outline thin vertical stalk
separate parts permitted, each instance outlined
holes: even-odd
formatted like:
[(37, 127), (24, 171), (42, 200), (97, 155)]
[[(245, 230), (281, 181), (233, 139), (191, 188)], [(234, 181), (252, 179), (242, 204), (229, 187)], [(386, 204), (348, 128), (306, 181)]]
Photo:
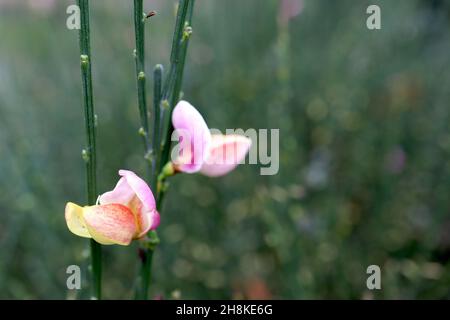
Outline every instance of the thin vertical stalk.
[(177, 20), (177, 26), (175, 32), (172, 50), (171, 61), (171, 66), (172, 74), (169, 74), (170, 79), (167, 79), (167, 83), (165, 87), (166, 91), (163, 96), (164, 100), (169, 100), (169, 112), (167, 116), (168, 120), (167, 128), (162, 147), (162, 154), (160, 164), (161, 169), (169, 159), (171, 140), (171, 136), (173, 131), (173, 127), (170, 120), (173, 109), (178, 102), (180, 98), (181, 89), (188, 46), (191, 32), (192, 22), (195, 0), (180, 0), (180, 6), (179, 10), (183, 10), (183, 12), (179, 13), (180, 20)]
[(168, 95), (170, 94), (170, 88), (174, 81), (174, 77), (176, 73), (180, 48), (184, 29), (190, 0), (179, 0), (176, 22), (172, 44), (170, 60), (170, 65), (169, 74), (164, 85), (163, 95), (163, 99), (168, 99)]
[[(87, 144), (85, 151), (83, 149), (83, 157), (86, 163), (87, 199), (89, 205), (94, 205), (97, 197), (96, 174), (96, 122), (94, 110), (91, 66), (92, 62), (90, 50), (90, 37), (89, 14), (89, 0), (78, 0), (78, 4), (80, 11), (81, 24), (79, 34), (79, 38), (81, 65), (82, 88)], [(95, 299), (101, 299), (101, 278), (102, 270), (101, 245), (93, 240), (90, 240), (91, 263), (92, 281), (92, 297)]]
[[(191, 18), (193, 10), (193, 0), (179, 0), (178, 9), (170, 59), (170, 69), (163, 88), (161, 87), (162, 77), (162, 66), (156, 66), (154, 73), (154, 128), (152, 162), (152, 171), (151, 180), (153, 190), (156, 190), (156, 177), (162, 168), (165, 151), (164, 146), (170, 147), (170, 143), (163, 146), (160, 141), (165, 138), (162, 135), (164, 125), (164, 114), (166, 110), (165, 103), (175, 93), (178, 98), (181, 86), (181, 79), (183, 74), (184, 64), (187, 48), (187, 43), (190, 33), (186, 37), (186, 23), (188, 23), (186, 19), (189, 12), (189, 22)], [(151, 266), (155, 247), (159, 242), (156, 231), (151, 231), (143, 242), (145, 247), (140, 249), (141, 268), (136, 295), (136, 299), (148, 299), (148, 290), (151, 278)], [(142, 17), (142, 6), (139, 12), (136, 8), (142, 1), (135, 0), (135, 21), (138, 16)], [(169, 107), (169, 119), (175, 103), (179, 100), (171, 99), (171, 104)], [(138, 48), (136, 49), (137, 55), (139, 55)], [(143, 32), (138, 33), (143, 37)], [(135, 28), (139, 27), (135, 22)], [(140, 40), (136, 36), (136, 41)], [(173, 91), (177, 89), (177, 94)]]
[[(156, 164), (156, 158), (149, 134), (149, 118), (147, 110), (146, 82), (145, 65), (145, 18), (143, 8), (143, 0), (134, 0), (134, 15), (135, 37), (136, 47), (135, 52), (138, 101), (141, 123), (141, 127), (139, 131), (143, 138), (145, 153), (145, 159), (150, 160), (151, 168), (149, 183), (153, 186)], [(136, 299), (148, 299), (148, 290), (151, 278), (151, 265), (155, 246), (148, 246), (152, 239), (150, 234), (143, 239), (139, 250), (139, 254), (141, 261), (140, 272), (137, 284), (135, 296)], [(159, 120), (159, 113), (155, 108), (154, 122), (157, 123)], [(156, 233), (153, 231), (156, 237)]]
[[(187, 29), (190, 25), (192, 17), (194, 2), (193, 0), (179, 0), (177, 16), (170, 57), (170, 70), (163, 87), (161, 86), (162, 80), (162, 66), (156, 65), (154, 72), (154, 108), (153, 145), (150, 153), (152, 164), (151, 184), (154, 190), (156, 190), (156, 178), (158, 174), (167, 160), (165, 155), (170, 147), (170, 139), (173, 129), (170, 122), (170, 118), (172, 111), (180, 96), (184, 65), (186, 57), (187, 47), (190, 34)], [(151, 231), (142, 242), (144, 246), (140, 248), (141, 268), (138, 285), (135, 298), (140, 299), (147, 299), (149, 284), (151, 280), (151, 273), (153, 254), (156, 246), (159, 242), (158, 236), (155, 231)], [(138, 80), (145, 81), (144, 61), (140, 61), (144, 55), (144, 41), (142, 0), (134, 0), (135, 7), (134, 11), (135, 17), (136, 41), (136, 68), (138, 76)], [(162, 133), (164, 129), (164, 123), (169, 121), (167, 127), (169, 131), (163, 138)], [(167, 139), (169, 135), (169, 143), (161, 144), (162, 139)], [(158, 211), (160, 207), (161, 202), (158, 200), (159, 194), (157, 194)], [(148, 137), (148, 131), (143, 124), (143, 130)], [(141, 118), (144, 112), (140, 105)], [(139, 100), (141, 105), (143, 100), (141, 96)]]
[(144, 256), (142, 263), (141, 273), (140, 278), (141, 276), (141, 285), (139, 294), (141, 299), (146, 299), (148, 298), (148, 294), (151, 278), (151, 274), (154, 249), (147, 249)]
[(134, 15), (135, 37), (136, 46), (135, 53), (136, 76), (137, 80), (138, 102), (139, 111), (140, 115), (141, 127), (139, 131), (142, 137), (147, 157), (151, 150), (150, 139), (148, 139), (149, 131), (149, 127), (147, 106), (146, 85), (145, 60), (145, 19), (143, 11), (143, 0), (134, 0)]
[(135, 294), (135, 299), (142, 300), (148, 300), (148, 293), (151, 280), (152, 270), (152, 264), (154, 252), (156, 247), (159, 243), (159, 239), (156, 231), (150, 231), (147, 235), (146, 239), (142, 243), (144, 244), (144, 248), (139, 248), (139, 255), (141, 262), (141, 266)]
[(156, 65), (154, 71), (153, 75), (154, 83), (154, 99), (153, 103), (154, 111), (153, 134), (153, 141), (152, 143), (153, 147), (152, 168), (151, 179), (152, 190), (156, 190), (156, 185), (157, 171), (156, 171), (159, 166), (159, 162), (161, 150), (160, 149), (161, 139), (160, 135), (161, 115), (162, 84), (162, 77), (163, 69), (162, 65)]

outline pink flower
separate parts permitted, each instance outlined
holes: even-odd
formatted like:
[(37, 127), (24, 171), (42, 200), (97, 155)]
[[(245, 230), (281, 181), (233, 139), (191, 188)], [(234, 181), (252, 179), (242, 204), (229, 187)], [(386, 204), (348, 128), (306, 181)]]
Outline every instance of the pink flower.
[(251, 140), (245, 136), (237, 135), (231, 135), (211, 134), (202, 116), (192, 105), (185, 101), (180, 101), (174, 109), (172, 117), (172, 122), (176, 132), (180, 138), (180, 149), (176, 159), (173, 161), (174, 169), (181, 172), (190, 173), (200, 172), (205, 175), (213, 177), (225, 175), (234, 169), (245, 157), (251, 146)]
[(101, 195), (98, 199), (98, 205), (82, 207), (70, 202), (66, 204), (65, 213), (66, 223), (71, 232), (81, 237), (92, 238), (102, 244), (108, 245), (112, 244), (127, 245), (134, 239), (138, 239), (145, 235), (149, 230), (153, 230), (157, 228), (160, 222), (160, 216), (156, 209), (156, 205), (154, 197), (150, 188), (145, 182), (133, 172), (126, 170), (120, 170), (119, 174), (121, 177), (114, 189)]
[(206, 152), (210, 146), (212, 138), (207, 125), (200, 113), (190, 104), (185, 101), (180, 101), (176, 106), (172, 114), (172, 122), (176, 132), (179, 136), (180, 142), (180, 152), (176, 162), (176, 166), (177, 170), (187, 173), (199, 172), (206, 157)]

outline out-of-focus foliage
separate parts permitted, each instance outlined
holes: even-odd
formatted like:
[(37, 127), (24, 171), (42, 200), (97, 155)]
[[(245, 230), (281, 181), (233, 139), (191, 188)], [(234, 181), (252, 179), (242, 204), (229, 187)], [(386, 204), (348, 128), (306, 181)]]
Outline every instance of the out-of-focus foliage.
[[(197, 0), (193, 33), (184, 85), (184, 97), (198, 107), (212, 128), (280, 128), (280, 172), (274, 176), (261, 176), (257, 165), (242, 166), (228, 176), (216, 180), (196, 175), (180, 175), (172, 179), (160, 226), (161, 244), (155, 257), (152, 294), (170, 298), (174, 295), (192, 298), (450, 298), (450, 106), (450, 5), (445, 1), (350, 1), (304, 0), (301, 13), (286, 25), (278, 22), (279, 0)], [(67, 201), (84, 203), (84, 166), (80, 155), (84, 142), (77, 32), (66, 29), (66, 8), (73, 1), (0, 1), (0, 298), (84, 298), (87, 294), (66, 291), (66, 267), (74, 263), (86, 266), (87, 242), (68, 233), (62, 212)], [(139, 125), (133, 58), (132, 0), (92, 1), (91, 19), (95, 105), (98, 118), (99, 192), (110, 190), (116, 181), (118, 168), (127, 168), (145, 175), (142, 147), (137, 133)], [(132, 248), (108, 247), (104, 250), (104, 294), (106, 298), (131, 298), (137, 266), (135, 244)], [(173, 1), (147, 0), (146, 9), (159, 11), (147, 24), (148, 74), (157, 62), (167, 66), (174, 18)], [(366, 28), (366, 7), (376, 2), (382, 9), (382, 30), (370, 31)], [(382, 291), (366, 290), (366, 268), (373, 263), (382, 269)]]

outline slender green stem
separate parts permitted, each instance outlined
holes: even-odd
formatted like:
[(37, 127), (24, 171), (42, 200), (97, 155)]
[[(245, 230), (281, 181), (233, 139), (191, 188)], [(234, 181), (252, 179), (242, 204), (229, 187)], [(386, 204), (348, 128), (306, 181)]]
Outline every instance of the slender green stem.
[(179, 101), (185, 62), (190, 35), (192, 31), (191, 26), (195, 0), (180, 0), (179, 5), (176, 24), (173, 41), (171, 56), (171, 64), (168, 78), (166, 80), (163, 93), (163, 103), (168, 101), (168, 107), (163, 107), (163, 111), (168, 109), (168, 113), (166, 121), (167, 125), (167, 129), (162, 144), (162, 154), (160, 164), (160, 170), (165, 165), (168, 160), (170, 151), (171, 139), (173, 128), (170, 119), (173, 109), (178, 101)]
[[(81, 59), (82, 90), (83, 98), (87, 144), (86, 148), (83, 152), (83, 157), (86, 163), (87, 199), (89, 205), (94, 205), (97, 197), (96, 176), (96, 120), (94, 110), (91, 66), (92, 62), (90, 50), (90, 37), (89, 14), (89, 0), (78, 0), (80, 11), (81, 24), (79, 34), (79, 39)], [(101, 276), (102, 272), (101, 253), (101, 245), (91, 239), (90, 244), (92, 277), (93, 299), (101, 299)]]
[(138, 103), (141, 125), (139, 132), (142, 137), (147, 157), (151, 148), (149, 136), (149, 126), (147, 106), (146, 85), (145, 60), (145, 27), (144, 29), (145, 19), (143, 9), (143, 0), (134, 0), (134, 15), (135, 37), (136, 44), (135, 55), (136, 75), (137, 81)]
[(189, 7), (189, 3), (193, 0), (180, 0), (177, 14), (177, 18), (176, 23), (174, 35), (172, 43), (171, 55), (170, 59), (171, 63), (177, 62), (179, 50), (181, 43), (180, 41), (182, 37), (184, 29), (187, 14)]
[[(134, 19), (136, 47), (135, 51), (138, 101), (141, 123), (141, 127), (139, 131), (143, 138), (145, 153), (145, 158), (151, 162), (150, 184), (153, 185), (156, 165), (156, 156), (149, 135), (149, 124), (147, 108), (146, 85), (145, 62), (145, 16), (143, 10), (143, 0), (134, 0)], [(151, 269), (153, 253), (156, 245), (148, 245), (151, 241), (151, 237), (147, 236), (142, 242), (139, 251), (141, 260), (140, 273), (136, 289), (135, 299), (148, 299), (148, 290), (151, 279)], [(154, 123), (159, 123), (159, 111), (155, 107)], [(157, 93), (155, 99), (159, 99)], [(163, 73), (161, 68), (159, 74)], [(155, 69), (155, 74), (158, 75), (158, 73)], [(158, 80), (155, 84), (157, 87)]]
[[(153, 151), (146, 153), (151, 155), (152, 165), (151, 183), (154, 191), (155, 189), (158, 172), (162, 170), (161, 166), (167, 162), (163, 160), (168, 152), (165, 147), (170, 148), (170, 137), (173, 129), (169, 123), (168, 128), (171, 133), (166, 133), (165, 140), (169, 134), (169, 143), (165, 143), (163, 148), (161, 143), (164, 124), (164, 116), (165, 110), (169, 109), (168, 119), (170, 120), (170, 116), (173, 108), (178, 101), (181, 88), (183, 72), (189, 37), (191, 33), (190, 22), (192, 16), (194, 0), (179, 0), (177, 16), (170, 60), (170, 70), (163, 89), (161, 85), (162, 79), (162, 66), (156, 66), (154, 73), (154, 122)], [(142, 261), (140, 275), (136, 292), (136, 299), (148, 299), (148, 290), (151, 279), (151, 265), (155, 248), (159, 241), (156, 231), (151, 231), (143, 241), (140, 250), (140, 256)], [(144, 58), (143, 36), (144, 38), (143, 22), (139, 22), (143, 19), (142, 4), (142, 0), (134, 0), (135, 7), (136, 51), (138, 82), (140, 76), (144, 70), (144, 62), (139, 60)], [(157, 192), (157, 207), (160, 212), (161, 203), (158, 199), (161, 193)], [(170, 104), (168, 109), (165, 105), (170, 97)], [(143, 125), (143, 130), (148, 135), (148, 130)], [(140, 107), (142, 117), (142, 108)]]
[(161, 120), (161, 112), (162, 86), (162, 81), (163, 65), (156, 65), (154, 71), (154, 99), (153, 103), (154, 109), (153, 134), (153, 143), (152, 141), (153, 148), (152, 167), (151, 180), (152, 190), (156, 190), (156, 183), (157, 171), (156, 171), (159, 166), (161, 138), (160, 132)]
[(152, 264), (154, 252), (160, 241), (156, 231), (150, 231), (147, 235), (145, 239), (141, 240), (141, 246), (139, 249), (139, 255), (141, 262), (141, 267), (136, 290), (135, 295), (135, 299), (144, 300), (148, 299), (148, 295), (149, 287), (151, 282), (152, 268)]
[(183, 32), (185, 24), (190, 0), (179, 0), (175, 29), (173, 38), (172, 42), (172, 46), (170, 60), (170, 64), (169, 75), (166, 79), (164, 86), (163, 95), (163, 99), (168, 99), (171, 90), (171, 85), (173, 84), (177, 66)]
[(145, 299), (145, 301), (148, 297), (148, 293), (151, 280), (153, 255), (154, 253), (154, 249), (143, 249), (146, 250), (141, 253), (142, 265), (140, 276), (140, 284), (141, 284), (138, 290), (138, 294), (137, 298), (140, 299)]
[(90, 239), (90, 250), (92, 262), (91, 264), (93, 279), (93, 294), (92, 298), (97, 300), (101, 300), (102, 296), (101, 294), (102, 290), (102, 248), (100, 244), (95, 241), (96, 240)]
[(162, 206), (164, 197), (166, 193), (167, 187), (168, 189), (168, 184), (166, 181), (166, 179), (176, 174), (177, 174), (177, 172), (171, 162), (168, 162), (163, 168), (157, 178), (157, 207), (160, 212), (162, 211)]

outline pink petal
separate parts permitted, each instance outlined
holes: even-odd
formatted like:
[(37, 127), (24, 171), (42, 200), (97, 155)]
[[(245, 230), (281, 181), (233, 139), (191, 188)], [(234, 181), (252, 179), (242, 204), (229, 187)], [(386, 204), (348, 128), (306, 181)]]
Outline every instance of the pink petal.
[(129, 208), (120, 204), (108, 204), (106, 205), (100, 205), (83, 208), (83, 217), (88, 230), (93, 239), (102, 244), (108, 245), (110, 244), (129, 245), (138, 230), (135, 221), (135, 217)]
[(106, 204), (117, 203), (121, 204), (126, 205), (130, 202), (135, 195), (134, 190), (130, 186), (126, 179), (123, 176), (118, 182), (113, 190), (105, 193), (100, 196), (98, 200), (99, 204), (103, 205)]
[(159, 226), (160, 218), (159, 214), (156, 209), (157, 208), (152, 209), (146, 208), (141, 200), (136, 196), (129, 204), (128, 206), (135, 216), (136, 223), (137, 227), (137, 232), (133, 239), (141, 238), (143, 236), (150, 230), (154, 230)]
[(207, 154), (207, 151), (211, 142), (211, 135), (205, 121), (199, 112), (189, 103), (185, 101), (180, 101), (175, 108), (172, 115), (172, 121), (174, 128), (181, 138), (182, 140), (180, 154), (178, 158), (173, 162), (176, 166), (177, 170), (188, 173), (194, 173), (200, 170)]
[(245, 157), (251, 146), (251, 140), (245, 136), (237, 135), (212, 135), (212, 142), (210, 146), (208, 157), (203, 165), (201, 169), (201, 173), (208, 176), (213, 177), (221, 176), (226, 174), (233, 170)]
[(136, 217), (138, 226), (138, 233), (136, 238), (139, 238), (149, 231), (158, 228), (160, 221), (160, 216), (156, 209), (156, 204), (154, 196), (150, 188), (144, 180), (137, 176), (134, 172), (127, 170), (119, 170), (119, 173), (126, 181), (135, 194), (138, 201), (134, 201), (134, 203), (129, 203), (129, 205)]
[(145, 181), (139, 177), (134, 172), (127, 170), (120, 170), (118, 174), (122, 177), (117, 184), (114, 190), (102, 194), (99, 198), (100, 205), (117, 203), (127, 206), (135, 216), (137, 228), (137, 232), (134, 238), (139, 238), (149, 231), (158, 228), (160, 221), (160, 216), (156, 209), (155, 199), (151, 190)]
[(119, 175), (125, 179), (129, 186), (147, 209), (155, 209), (156, 207), (155, 199), (151, 190), (147, 183), (133, 172), (128, 170), (119, 170)]

